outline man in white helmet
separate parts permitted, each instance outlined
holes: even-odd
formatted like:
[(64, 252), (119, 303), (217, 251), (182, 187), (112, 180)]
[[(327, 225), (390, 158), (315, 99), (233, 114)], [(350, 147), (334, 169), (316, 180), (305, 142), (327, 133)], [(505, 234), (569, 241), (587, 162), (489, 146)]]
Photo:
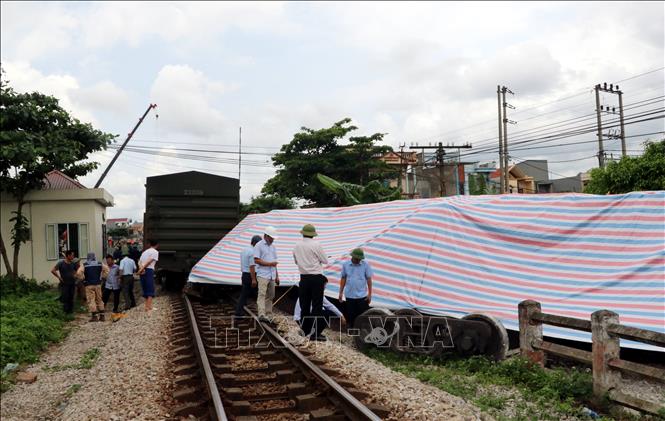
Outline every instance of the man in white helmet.
[(259, 320), (272, 322), (272, 301), (275, 295), (275, 286), (279, 286), (279, 277), (277, 269), (277, 254), (274, 242), (277, 238), (277, 231), (274, 227), (270, 226), (264, 230), (263, 239), (256, 244), (254, 248), (254, 261), (256, 265), (256, 276), (258, 284), (258, 288), (257, 307)]

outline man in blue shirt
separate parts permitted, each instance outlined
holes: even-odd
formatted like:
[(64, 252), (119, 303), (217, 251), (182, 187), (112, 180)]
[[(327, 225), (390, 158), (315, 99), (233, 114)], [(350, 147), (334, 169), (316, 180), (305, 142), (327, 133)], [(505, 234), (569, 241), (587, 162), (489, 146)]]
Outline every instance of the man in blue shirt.
[(265, 321), (272, 322), (272, 303), (275, 293), (275, 286), (279, 286), (279, 277), (277, 269), (277, 254), (274, 242), (277, 238), (277, 231), (274, 227), (270, 226), (264, 230), (264, 239), (258, 242), (254, 248), (254, 258), (258, 287), (257, 312), (260, 320)]
[(372, 284), (371, 279), (373, 275), (371, 267), (365, 260), (364, 251), (360, 248), (356, 248), (351, 253), (352, 260), (343, 263), (341, 275), (339, 298), (340, 302), (344, 301), (344, 295), (346, 298), (346, 318), (350, 327), (352, 327), (356, 317), (367, 310), (371, 301), (372, 289)]
[(124, 302), (125, 310), (135, 307), (136, 303), (134, 295), (134, 273), (138, 270), (135, 261), (129, 256), (124, 256), (119, 265), (119, 270), (121, 277), (121, 283), (125, 304)]
[(245, 305), (249, 296), (254, 294), (257, 284), (254, 256), (254, 246), (261, 241), (261, 237), (258, 235), (254, 235), (251, 240), (251, 246), (246, 247), (241, 253), (240, 259), (241, 273), (241, 283), (242, 287), (240, 297), (238, 301), (235, 313), (235, 317), (241, 317), (243, 314), (243, 308)]

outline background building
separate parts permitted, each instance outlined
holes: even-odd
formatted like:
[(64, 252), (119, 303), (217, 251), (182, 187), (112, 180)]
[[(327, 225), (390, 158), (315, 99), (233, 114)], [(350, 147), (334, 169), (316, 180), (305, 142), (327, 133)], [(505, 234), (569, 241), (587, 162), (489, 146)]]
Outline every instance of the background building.
[[(29, 278), (54, 281), (50, 271), (57, 261), (62, 257), (65, 250), (73, 249), (78, 257), (84, 258), (89, 251), (95, 252), (98, 257), (103, 256), (106, 250), (106, 208), (113, 205), (113, 197), (104, 189), (89, 189), (73, 179), (58, 171), (53, 171), (47, 175), (44, 187), (40, 190), (32, 191), (26, 195), (23, 213), (28, 218), (30, 227), (30, 240), (21, 246), (19, 257), (19, 272)], [(17, 207), (16, 199), (3, 192), (0, 198), (1, 222), (0, 226), (5, 243), (11, 243), (11, 229), (14, 224), (9, 221)], [(0, 272), (4, 274), (8, 270), (0, 260)], [(11, 262), (13, 250), (8, 250)]]

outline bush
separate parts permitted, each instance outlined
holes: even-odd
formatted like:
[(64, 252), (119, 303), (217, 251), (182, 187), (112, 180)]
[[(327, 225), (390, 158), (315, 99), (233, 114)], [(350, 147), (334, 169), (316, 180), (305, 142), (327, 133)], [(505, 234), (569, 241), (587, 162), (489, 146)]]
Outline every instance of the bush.
[(18, 279), (13, 279), (7, 275), (2, 275), (0, 278), (0, 294), (3, 298), (8, 295), (23, 296), (33, 293), (46, 291), (52, 287), (46, 282), (40, 283), (33, 279), (28, 279), (21, 275)]
[[(66, 336), (65, 323), (73, 318), (64, 313), (61, 303), (57, 299), (59, 294), (45, 284), (23, 278), (12, 280), (3, 275), (0, 279), (0, 324), (2, 331), (0, 339), (0, 368), (4, 368), (9, 363), (31, 363), (37, 361), (40, 352), (44, 350), (50, 343), (62, 340)], [(5, 377), (3, 376), (2, 390), (6, 390)]]

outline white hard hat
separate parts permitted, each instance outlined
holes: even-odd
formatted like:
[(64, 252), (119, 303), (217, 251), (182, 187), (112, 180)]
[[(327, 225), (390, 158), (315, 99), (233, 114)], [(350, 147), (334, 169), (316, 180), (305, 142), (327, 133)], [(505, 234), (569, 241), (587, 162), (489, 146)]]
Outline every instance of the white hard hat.
[(273, 239), (277, 239), (278, 237), (276, 228), (272, 226), (265, 227), (264, 234), (269, 236), (273, 238)]

